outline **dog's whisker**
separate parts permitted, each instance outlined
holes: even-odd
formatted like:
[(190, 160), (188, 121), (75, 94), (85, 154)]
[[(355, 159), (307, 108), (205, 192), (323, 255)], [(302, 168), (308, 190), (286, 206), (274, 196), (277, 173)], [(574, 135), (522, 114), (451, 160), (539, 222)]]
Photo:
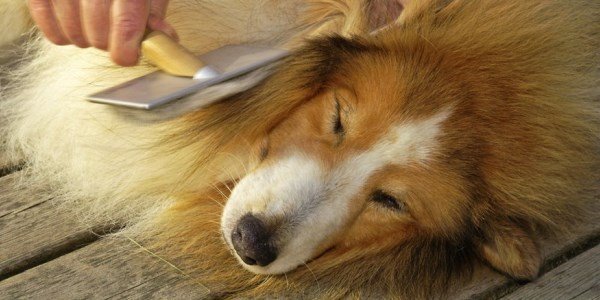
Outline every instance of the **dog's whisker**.
[(317, 290), (321, 290), (319, 281), (318, 280), (315, 274), (310, 267), (305, 261), (303, 264), (309, 271), (312, 275), (316, 284), (317, 284)]

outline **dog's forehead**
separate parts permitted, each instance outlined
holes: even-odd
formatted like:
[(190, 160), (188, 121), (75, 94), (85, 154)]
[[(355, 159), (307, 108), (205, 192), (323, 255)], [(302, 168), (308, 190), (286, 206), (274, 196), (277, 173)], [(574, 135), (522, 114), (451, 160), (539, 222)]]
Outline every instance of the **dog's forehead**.
[[(410, 161), (421, 161), (427, 158), (437, 144), (437, 140), (442, 130), (442, 124), (452, 113), (451, 106), (435, 107), (431, 105), (425, 105), (421, 106), (416, 103), (408, 103), (414, 100), (407, 98), (402, 78), (396, 78), (392, 80), (383, 80), (373, 77), (365, 77), (350, 88), (337, 88), (334, 92), (334, 98), (342, 104), (342, 122), (346, 130), (346, 141), (353, 147), (364, 149), (368, 153), (386, 164), (404, 164)], [(395, 67), (391, 66), (390, 71)]]

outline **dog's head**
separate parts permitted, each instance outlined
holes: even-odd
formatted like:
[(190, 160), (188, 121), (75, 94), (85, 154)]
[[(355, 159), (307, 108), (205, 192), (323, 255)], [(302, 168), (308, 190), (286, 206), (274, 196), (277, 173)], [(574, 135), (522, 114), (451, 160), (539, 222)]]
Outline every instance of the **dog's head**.
[[(289, 61), (292, 70), (301, 66), (303, 71), (295, 74), (295, 79), (315, 78), (306, 89), (308, 99), (294, 109), (270, 131), (254, 152), (261, 160), (235, 187), (225, 207), (221, 227), (224, 238), (241, 264), (250, 271), (260, 274), (275, 274), (287, 272), (322, 256), (338, 253), (381, 253), (404, 247), (418, 250), (417, 240), (426, 252), (412, 260), (436, 259), (448, 254), (438, 252), (469, 253), (481, 257), (500, 270), (519, 278), (531, 278), (537, 274), (539, 263), (537, 249), (524, 228), (494, 210), (496, 204), (482, 179), (481, 165), (485, 150), (476, 130), (476, 113), (469, 104), (473, 91), (463, 76), (441, 52), (416, 35), (395, 35), (392, 31), (368, 40), (351, 40), (340, 38), (328, 38), (317, 41)], [(434, 240), (446, 246), (437, 249), (430, 246)], [(288, 91), (282, 88), (282, 97)]]

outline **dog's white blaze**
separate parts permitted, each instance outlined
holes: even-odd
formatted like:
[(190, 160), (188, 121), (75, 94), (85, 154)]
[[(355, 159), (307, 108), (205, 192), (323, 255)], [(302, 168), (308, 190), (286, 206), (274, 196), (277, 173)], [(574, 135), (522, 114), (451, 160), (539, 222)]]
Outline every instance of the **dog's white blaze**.
[(371, 152), (380, 158), (380, 164), (394, 164), (399, 165), (406, 164), (410, 162), (418, 162), (425, 163), (431, 156), (436, 147), (438, 138), (441, 130), (441, 123), (445, 121), (451, 114), (450, 109), (445, 109), (438, 113), (427, 119), (398, 126), (391, 131), (387, 138), (378, 144)]
[(313, 257), (323, 242), (346, 227), (350, 217), (350, 200), (361, 192), (369, 178), (377, 171), (388, 165), (399, 165), (416, 162), (425, 163), (430, 159), (436, 148), (437, 141), (441, 133), (441, 124), (450, 114), (450, 110), (444, 110), (429, 118), (414, 122), (401, 124), (393, 128), (375, 145), (369, 150), (351, 157), (332, 169), (326, 169), (318, 161), (318, 157), (310, 157), (302, 153), (295, 153), (267, 167), (259, 169), (243, 178), (235, 188), (224, 210), (222, 224), (227, 242), (231, 245), (230, 235), (236, 223), (244, 214), (249, 213), (266, 217), (283, 217), (296, 222), (290, 234), (279, 250), (278, 258), (267, 267), (249, 266), (240, 261), (247, 269), (256, 273), (273, 274), (285, 272), (295, 268)]

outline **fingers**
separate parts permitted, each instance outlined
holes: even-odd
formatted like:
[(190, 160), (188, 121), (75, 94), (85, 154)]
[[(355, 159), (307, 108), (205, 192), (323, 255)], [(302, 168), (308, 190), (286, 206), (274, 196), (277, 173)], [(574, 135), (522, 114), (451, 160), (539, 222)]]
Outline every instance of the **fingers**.
[(81, 25), (81, 18), (80, 13), (79, 0), (29, 0), (28, 2), (31, 15), (33, 19), (44, 34), (50, 41), (56, 44), (61, 45), (73, 44), (83, 48), (90, 47), (88, 43)]
[(108, 50), (108, 45), (110, 21), (111, 0), (82, 0), (80, 3), (83, 31), (84, 31), (88, 43), (92, 45), (93, 47), (104, 50)]
[(172, 26), (164, 20), (169, 0), (152, 0), (150, 8), (150, 14), (148, 22), (148, 27), (154, 30), (160, 31), (172, 37), (173, 39), (178, 40), (178, 36), (176, 32)]
[(40, 29), (49, 40), (55, 44), (60, 45), (65, 45), (70, 43), (70, 42), (63, 33), (56, 18), (54, 13), (54, 9), (52, 3), (48, 0), (29, 0), (28, 4), (31, 16), (34, 21)]
[(110, 47), (111, 57), (115, 63), (125, 66), (130, 66), (135, 64), (138, 60), (140, 44), (145, 32), (146, 27), (163, 32), (178, 40), (177, 35), (173, 27), (164, 20), (168, 4), (168, 0), (115, 0), (112, 9), (112, 20), (110, 38)]
[(89, 47), (89, 43), (87, 41), (82, 28), (80, 10), (79, 0), (53, 0), (52, 3), (56, 17), (59, 21), (59, 25), (65, 36), (69, 39), (71, 43), (79, 47), (84, 48)]
[(128, 66), (134, 65), (138, 59), (140, 43), (147, 27), (164, 32), (174, 38), (178, 38), (174, 28), (164, 20), (168, 3), (168, 0), (28, 0), (28, 5), (33, 19), (41, 30), (51, 42), (60, 45), (73, 44), (83, 48), (91, 46), (105, 50), (109, 50), (112, 60), (119, 65)]
[(144, 34), (150, 10), (150, 6), (147, 0), (114, 0), (111, 14), (112, 22), (110, 29), (109, 50), (113, 61), (118, 64), (124, 66), (130, 66), (135, 64), (138, 60), (139, 46)]
[(153, 0), (151, 1), (150, 10), (150, 14), (160, 19), (164, 19), (165, 17), (168, 4), (169, 0)]

